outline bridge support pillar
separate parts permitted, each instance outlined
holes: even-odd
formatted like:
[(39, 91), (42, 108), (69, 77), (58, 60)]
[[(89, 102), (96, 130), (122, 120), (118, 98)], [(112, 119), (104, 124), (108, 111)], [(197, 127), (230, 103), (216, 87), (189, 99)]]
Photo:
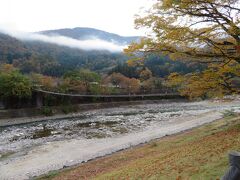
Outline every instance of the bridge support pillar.
[(43, 104), (43, 97), (42, 93), (39, 93), (38, 91), (36, 98), (36, 102), (37, 108), (42, 108)]

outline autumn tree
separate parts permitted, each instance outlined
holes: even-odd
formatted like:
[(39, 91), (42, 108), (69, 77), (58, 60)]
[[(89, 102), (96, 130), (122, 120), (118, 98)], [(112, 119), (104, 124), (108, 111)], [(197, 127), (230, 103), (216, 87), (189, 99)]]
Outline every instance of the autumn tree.
[(164, 90), (164, 88), (162, 84), (162, 79), (160, 78), (154, 77), (152, 77), (142, 82), (141, 85), (144, 92), (150, 92), (155, 89), (162, 90)]
[(3, 73), (9, 73), (13, 72), (17, 70), (12, 64), (1, 64), (0, 67), (0, 72)]
[(148, 79), (142, 82), (142, 87), (144, 92), (150, 91), (154, 89), (155, 88), (154, 83), (154, 78), (149, 78), (151, 79)]
[(111, 74), (108, 78), (108, 81), (113, 84), (113, 85), (118, 86), (120, 87), (123, 81), (124, 83), (127, 79), (127, 77), (120, 73), (115, 73)]
[(64, 82), (64, 86), (68, 86), (68, 89), (72, 91), (76, 91), (81, 92), (91, 91), (91, 85), (93, 84), (95, 85), (99, 83), (101, 79), (100, 75), (96, 73), (89, 70), (79, 69), (81, 70), (76, 70), (70, 71), (64, 74), (64, 78), (63, 76)]
[(168, 85), (172, 87), (177, 87), (180, 91), (181, 95), (188, 96), (192, 99), (200, 97), (209, 97), (216, 96), (220, 97), (223, 96), (229, 92), (234, 94), (239, 92), (239, 84), (235, 81), (234, 77), (240, 77), (240, 64), (232, 66), (230, 65), (232, 64), (228, 64), (224, 66), (220, 66), (212, 65), (212, 67), (200, 73), (195, 73), (183, 76), (177, 73), (172, 73), (168, 78)]
[(150, 79), (152, 77), (152, 73), (148, 68), (144, 68), (140, 73), (140, 80), (142, 81)]
[(109, 82), (118, 87), (125, 90), (128, 93), (135, 93), (139, 91), (140, 89), (140, 80), (139, 80), (135, 78), (129, 78), (119, 73), (114, 73), (112, 74), (107, 78)]
[(33, 72), (30, 76), (31, 79), (33, 84), (38, 88), (40, 87), (42, 89), (48, 90), (52, 90), (57, 87), (57, 83), (58, 79), (57, 78), (53, 78), (53, 77), (40, 74), (34, 73)]
[(72, 79), (77, 80), (88, 83), (91, 82), (99, 82), (101, 79), (101, 77), (96, 73), (92, 71), (85, 69), (79, 69), (81, 70), (76, 70), (70, 71), (64, 74), (64, 78), (68, 78)]
[[(209, 70), (198, 74), (199, 78), (197, 78), (191, 82), (199, 81), (205, 74), (212, 75), (215, 73), (221, 73), (221, 67), (226, 66), (233, 67), (240, 63), (240, 56), (239, 52), (240, 42), (240, 0), (158, 0), (145, 15), (136, 17), (135, 23), (137, 28), (148, 28), (150, 32), (147, 38), (142, 39), (141, 43), (134, 43), (128, 47), (125, 51), (129, 55), (134, 56), (133, 60), (138, 60), (142, 58), (142, 55), (149, 53), (157, 53), (166, 55), (175, 60), (193, 61), (206, 64)], [(224, 93), (229, 93), (233, 91), (231, 84)], [(207, 88), (201, 86), (203, 90)], [(224, 78), (221, 75), (220, 78)]]
[(70, 92), (79, 93), (83, 93), (87, 92), (87, 86), (81, 81), (68, 78), (64, 78), (61, 82), (58, 87), (58, 90), (61, 92), (66, 92), (64, 93)]
[(139, 80), (135, 78), (126, 78), (128, 79), (124, 82), (121, 83), (123, 83), (123, 87), (130, 93), (137, 93), (140, 89), (140, 80)]
[(8, 97), (23, 98), (30, 97), (32, 93), (32, 85), (29, 79), (29, 78), (22, 74), (16, 69), (11, 65), (7, 64), (5, 64), (0, 66), (0, 98), (10, 98)]

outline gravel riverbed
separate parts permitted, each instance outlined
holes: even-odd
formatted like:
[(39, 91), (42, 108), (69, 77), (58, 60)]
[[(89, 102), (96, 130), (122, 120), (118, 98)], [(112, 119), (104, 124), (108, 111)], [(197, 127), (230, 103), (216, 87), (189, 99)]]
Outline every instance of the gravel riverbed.
[(237, 100), (229, 102), (211, 102), (207, 101), (197, 102), (164, 102), (157, 104), (151, 104), (128, 106), (83, 112), (77, 116), (60, 120), (56, 120), (37, 122), (0, 128), (0, 179), (17, 179), (15, 180), (27, 179), (55, 170), (68, 166), (74, 165), (127, 148), (158, 138), (186, 130), (221, 118), (226, 111), (240, 111), (240, 101)]

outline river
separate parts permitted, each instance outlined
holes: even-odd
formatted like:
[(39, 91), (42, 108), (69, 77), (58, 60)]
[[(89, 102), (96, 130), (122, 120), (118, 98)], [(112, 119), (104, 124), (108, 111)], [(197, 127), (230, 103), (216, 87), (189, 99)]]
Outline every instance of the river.
[(54, 170), (88, 161), (88, 160), (108, 154), (161, 137), (186, 130), (221, 118), (226, 111), (240, 111), (240, 105), (239, 100), (228, 102), (211, 102), (207, 101), (197, 102), (179, 102), (163, 101), (158, 103), (138, 105), (87, 111), (73, 118), (68, 118), (60, 120), (43, 121), (0, 128), (0, 179), (14, 179), (18, 180), (31, 178), (48, 172)]

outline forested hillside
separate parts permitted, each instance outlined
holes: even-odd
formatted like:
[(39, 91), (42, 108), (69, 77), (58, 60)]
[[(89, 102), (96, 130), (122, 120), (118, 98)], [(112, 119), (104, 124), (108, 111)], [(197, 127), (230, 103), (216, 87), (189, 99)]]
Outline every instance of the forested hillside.
[(110, 68), (113, 68), (117, 63), (126, 61), (127, 57), (121, 53), (116, 53), (105, 51), (83, 51), (83, 50), (66, 47), (53, 44), (35, 41), (20, 41), (16, 39), (4, 34), (0, 34), (0, 62), (3, 63), (14, 64), (14, 66), (19, 67), (23, 73), (27, 73), (34, 72), (54, 76), (61, 76), (66, 72), (78, 68), (83, 68), (90, 69), (94, 71), (102, 72), (106, 71)]
[[(103, 74), (107, 74), (110, 72), (118, 72), (130, 77), (138, 77), (136, 70), (140, 67), (129, 67), (124, 63), (130, 58), (122, 53), (105, 51), (103, 50), (87, 51), (74, 48), (71, 48), (64, 46), (37, 41), (22, 41), (4, 34), (0, 34), (0, 62), (3, 63), (12, 64), (16, 67), (19, 68), (22, 73), (29, 73), (33, 72), (51, 76), (59, 77), (69, 71), (76, 69), (88, 69)], [(181, 62), (175, 62), (164, 56), (156, 55), (150, 55), (146, 57), (145, 66), (151, 70), (154, 76), (160, 77), (164, 77), (168, 75), (172, 72), (176, 72), (187, 73), (197, 69), (202, 69), (197, 65), (187, 65)], [(126, 38), (109, 33), (103, 33), (103, 31), (98, 31), (97, 35), (101, 34), (103, 39), (109, 34), (110, 38), (117, 40), (118, 37), (119, 42), (127, 40)], [(86, 37), (86, 32), (82, 29), (76, 29), (80, 32), (84, 32), (82, 36), (79, 35), (78, 37)], [(65, 33), (70, 31), (61, 30), (63, 31), (56, 31), (61, 33), (61, 35), (66, 35)], [(130, 74), (123, 71), (135, 71)], [(70, 35), (77, 38), (77, 34), (77, 33)], [(53, 33), (54, 31), (47, 31), (44, 33)], [(131, 38), (127, 41), (133, 40), (134, 37)]]

